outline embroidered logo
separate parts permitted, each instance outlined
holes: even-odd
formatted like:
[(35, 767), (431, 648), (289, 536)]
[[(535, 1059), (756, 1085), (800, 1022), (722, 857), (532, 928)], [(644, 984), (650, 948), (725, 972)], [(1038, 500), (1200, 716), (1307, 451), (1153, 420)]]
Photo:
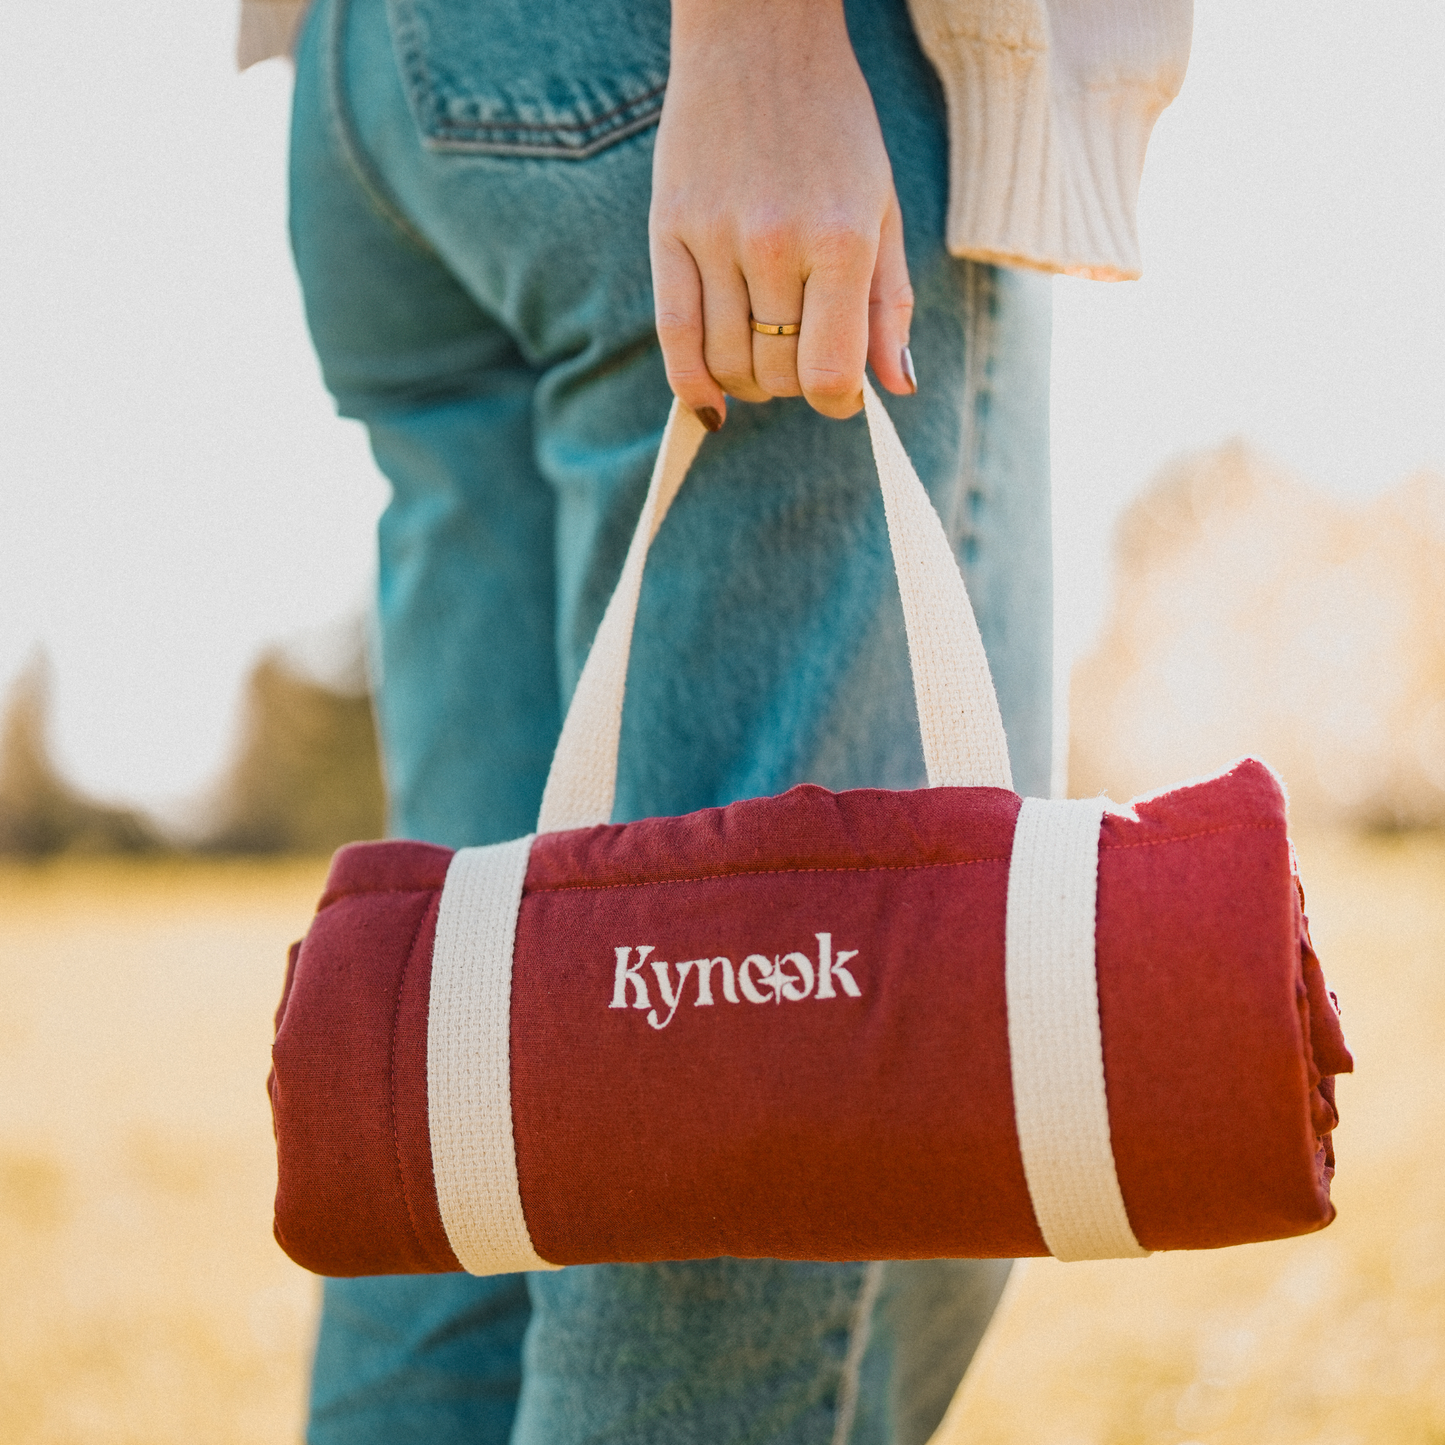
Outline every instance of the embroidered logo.
[[(714, 977), (725, 1001), (735, 1005), (743, 999), (758, 1004), (834, 999), (842, 995), (858, 999), (863, 993), (847, 963), (858, 956), (858, 950), (833, 950), (831, 933), (815, 933), (818, 944), (817, 964), (805, 953), (795, 951), (770, 957), (755, 953), (747, 955), (735, 969), (730, 957), (717, 956), (674, 963), (649, 958), (654, 945), (617, 946), (611, 1008), (647, 1010), (648, 1025), (659, 1030), (666, 1028), (675, 1015), (690, 977), (695, 979), (694, 1007), (714, 1006)], [(650, 968), (667, 1015), (659, 1021), (659, 1010), (652, 1003), (644, 968)]]

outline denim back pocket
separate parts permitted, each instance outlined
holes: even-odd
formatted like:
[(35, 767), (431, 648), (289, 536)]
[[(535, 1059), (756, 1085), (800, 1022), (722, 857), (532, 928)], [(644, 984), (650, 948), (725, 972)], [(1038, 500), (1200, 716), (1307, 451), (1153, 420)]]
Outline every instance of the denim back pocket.
[(669, 0), (387, 0), (397, 57), (415, 119), (425, 144), (431, 149), (499, 155), (582, 159), (658, 121), (668, 74)]

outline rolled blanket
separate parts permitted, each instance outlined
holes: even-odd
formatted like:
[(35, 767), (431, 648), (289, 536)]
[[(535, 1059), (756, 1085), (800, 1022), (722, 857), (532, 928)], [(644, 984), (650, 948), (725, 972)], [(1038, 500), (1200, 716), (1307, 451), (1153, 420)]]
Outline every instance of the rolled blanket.
[[(691, 454), (676, 439), (674, 416), (634, 547), (566, 721), (537, 836), (459, 852), (412, 841), (356, 844), (339, 852), (307, 937), (293, 948), (277, 1024), (270, 1089), (278, 1144), (277, 1240), (297, 1263), (330, 1276), (514, 1269), (731, 1256), (837, 1260), (1007, 1256), (1114, 1257), (1290, 1237), (1331, 1222), (1333, 1077), (1353, 1067), (1308, 934), (1278, 779), (1257, 760), (1131, 806), (1022, 799), (1014, 792), (978, 634), (936, 562), (943, 532), (885, 488), (931, 780), (926, 790), (831, 792), (812, 786), (681, 817), (608, 825), (634, 578)], [(881, 475), (886, 413), (869, 399)], [(944, 624), (928, 608), (944, 593)]]
[[(997, 789), (832, 792), (803, 786), (783, 795), (682, 817), (554, 834), (531, 843), (516, 925), (509, 1016), (469, 1033), (450, 1007), (439, 1040), (432, 964), (451, 851), (415, 843), (356, 844), (337, 855), (317, 917), (293, 957), (278, 1021), (272, 1089), (280, 1159), (276, 1236), (297, 1263), (332, 1276), (461, 1269), (445, 1220), (490, 1194), (497, 1232), (517, 1208), (537, 1261), (560, 1264), (733, 1256), (826, 1259), (1018, 1256), (1049, 1252), (1031, 1201), (1015, 1115), (1006, 973), (1009, 872), (1020, 798)], [(1264, 766), (1247, 760), (1220, 777), (1105, 816), (1098, 842), (1097, 981), (1109, 1143), (1130, 1230), (1143, 1250), (1203, 1248), (1309, 1233), (1331, 1221), (1333, 1076), (1352, 1067), (1301, 913), (1278, 784)], [(492, 1114), (514, 1140), (515, 1176), (480, 1159), (440, 1200), (434, 1150), (451, 1133), (430, 1112), (428, 1054), (499, 1047), (500, 1071), (480, 1065), (461, 1115)]]

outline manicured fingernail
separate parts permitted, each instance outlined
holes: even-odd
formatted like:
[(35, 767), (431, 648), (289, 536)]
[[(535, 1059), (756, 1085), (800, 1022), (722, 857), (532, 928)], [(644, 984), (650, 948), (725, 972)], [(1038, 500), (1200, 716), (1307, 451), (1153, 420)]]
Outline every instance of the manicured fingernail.
[(901, 348), (900, 357), (900, 362), (902, 370), (912, 392), (916, 394), (918, 389), (918, 383), (910, 348), (906, 344)]
[(709, 432), (715, 433), (720, 430), (723, 425), (723, 418), (714, 407), (703, 407), (696, 409), (695, 414), (699, 420)]

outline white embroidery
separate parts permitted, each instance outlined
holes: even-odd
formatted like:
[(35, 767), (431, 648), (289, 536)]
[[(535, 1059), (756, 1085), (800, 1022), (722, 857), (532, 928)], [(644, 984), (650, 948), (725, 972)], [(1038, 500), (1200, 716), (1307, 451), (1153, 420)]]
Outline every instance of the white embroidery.
[[(756, 1004), (764, 1004), (770, 1001), (769, 995), (762, 990), (770, 985), (774, 965), (772, 960), (763, 955), (751, 954), (744, 959), (739, 969), (738, 976), (739, 985), (748, 1000)], [(754, 982), (753, 975), (754, 964), (760, 968), (758, 982)]]
[(671, 1009), (663, 1023), (658, 1023), (656, 1009), (648, 1012), (648, 1022), (655, 1030), (665, 1028), (672, 1020), (682, 996), (684, 983), (689, 972), (693, 965), (690, 961), (676, 964), (679, 975), (677, 988), (674, 994), (669, 981), (669, 963), (654, 960), (652, 967), (657, 978), (664, 1003)]
[(689, 965), (697, 970), (698, 988), (695, 1006), (711, 1006), (714, 1002), (710, 983), (711, 971), (714, 966), (720, 966), (723, 992), (728, 1002), (735, 1003), (739, 1001), (735, 983), (735, 975), (731, 960), (723, 955), (709, 959), (705, 958), (691, 961)]
[(861, 996), (861, 991), (853, 976), (844, 965), (848, 960), (857, 956), (858, 950), (840, 951), (835, 960), (832, 956), (831, 934), (821, 933), (815, 935), (819, 943), (819, 975), (817, 998), (831, 998), (835, 996), (832, 981), (835, 976), (847, 995), (856, 998)]
[(633, 1007), (648, 1010), (651, 1006), (646, 983), (639, 975), (647, 956), (652, 950), (652, 944), (638, 948), (638, 959), (636, 965), (628, 965), (632, 951), (631, 947), (616, 947), (616, 961), (613, 996), (609, 1008), (627, 1008), (626, 985), (631, 982), (634, 990)]
[[(813, 990), (814, 980), (813, 962), (803, 953), (793, 952), (776, 959), (773, 980), (776, 994), (775, 1001), (783, 996), (792, 1001), (800, 1001), (807, 998)], [(798, 970), (797, 977), (789, 977), (783, 967), (788, 963)]]
[[(731, 957), (720, 955), (677, 962), (652, 958), (655, 945), (619, 945), (614, 948), (613, 992), (608, 1008), (645, 1010), (648, 1024), (656, 1030), (666, 1029), (676, 1015), (690, 977), (696, 980), (693, 1001), (694, 1007), (714, 1007), (713, 977), (716, 971), (724, 1000), (733, 1005), (744, 999), (760, 1005), (839, 997), (862, 998), (862, 989), (847, 963), (859, 956), (859, 950), (834, 950), (831, 932), (815, 933), (818, 944), (817, 962), (801, 950), (771, 955), (750, 952), (735, 969)], [(661, 999), (661, 1008), (654, 1007), (643, 969), (651, 968)]]

